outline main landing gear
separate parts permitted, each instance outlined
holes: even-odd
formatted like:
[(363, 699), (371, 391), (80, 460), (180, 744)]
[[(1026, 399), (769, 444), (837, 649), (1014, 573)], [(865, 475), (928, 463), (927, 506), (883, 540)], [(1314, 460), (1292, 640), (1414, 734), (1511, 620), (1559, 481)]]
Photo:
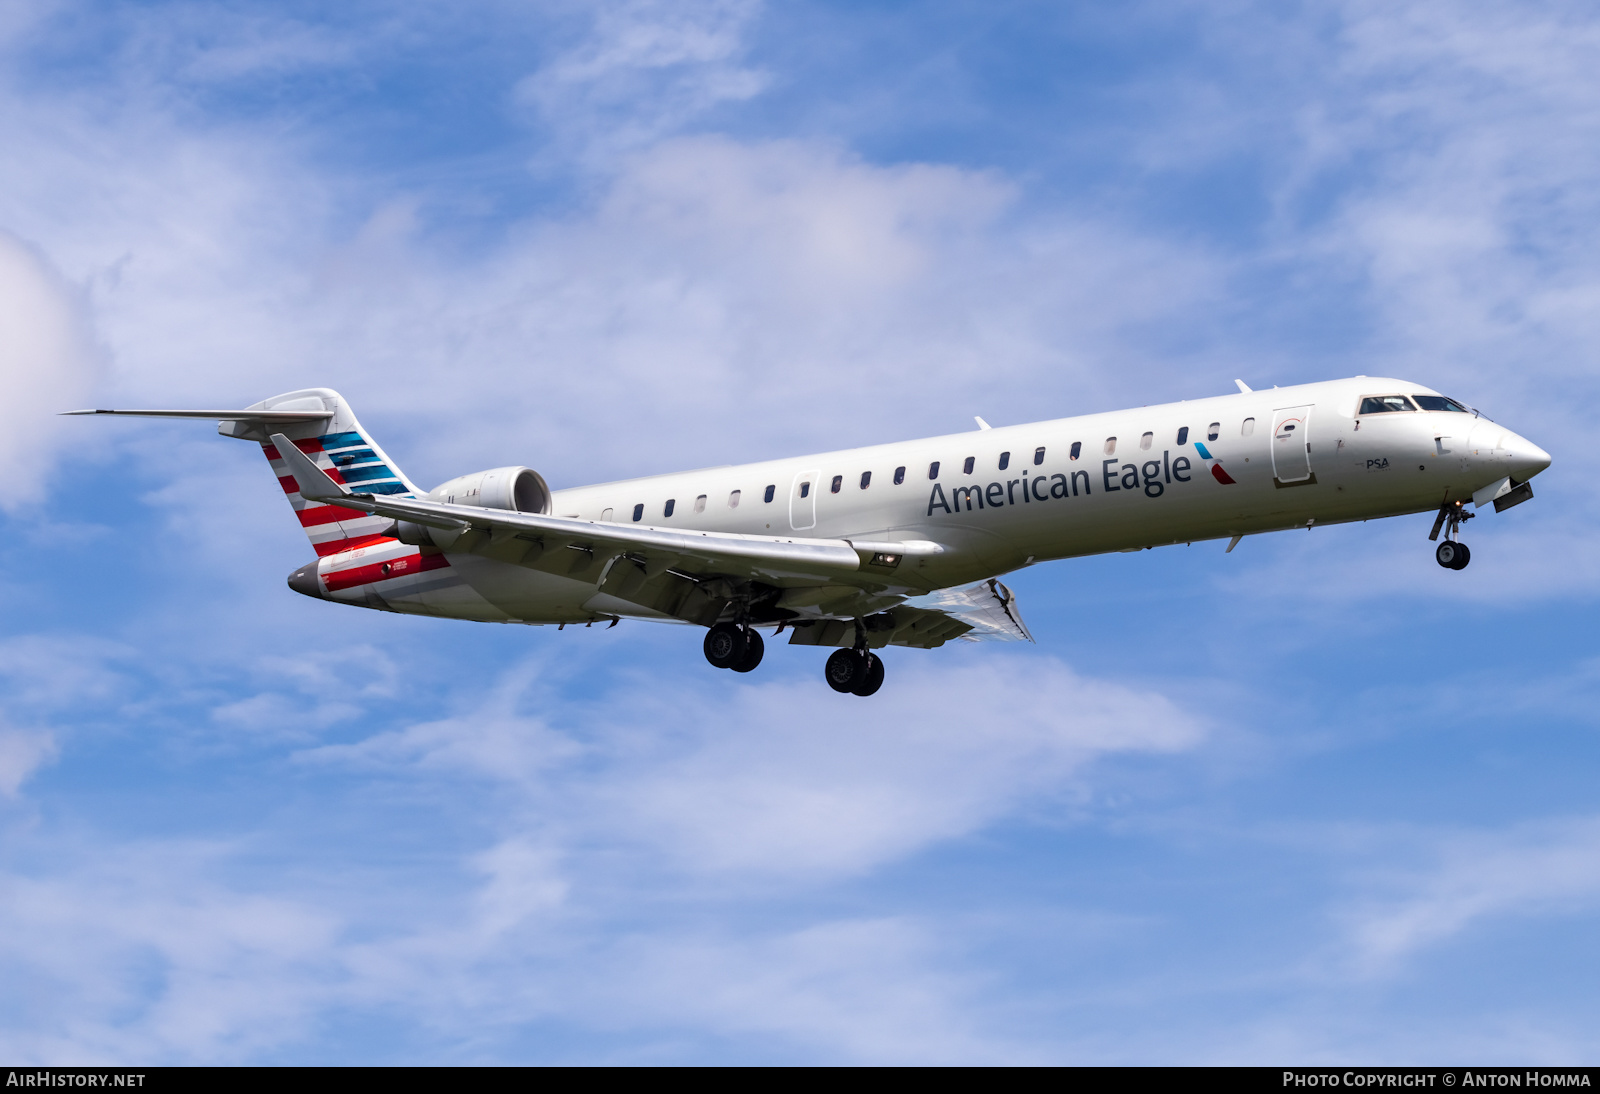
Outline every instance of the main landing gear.
[(877, 655), (864, 648), (837, 649), (828, 659), (825, 665), (825, 678), (830, 686), (836, 691), (865, 697), (874, 694), (882, 685), (885, 673), (883, 662)]
[(1463, 569), (1468, 565), (1471, 555), (1470, 549), (1458, 540), (1460, 526), (1466, 521), (1474, 518), (1476, 514), (1466, 511), (1464, 501), (1443, 503), (1428, 539), (1437, 541), (1441, 530), (1445, 528), (1445, 538), (1436, 548), (1436, 559), (1442, 567), (1457, 570)]
[[(711, 627), (704, 638), (703, 648), (706, 658), (712, 666), (740, 672), (749, 672), (758, 666), (764, 654), (764, 642), (760, 633), (753, 628), (730, 622), (723, 622)], [(884, 681), (885, 671), (882, 659), (863, 646), (856, 648), (834, 650), (825, 664), (825, 680), (835, 691), (868, 697), (878, 691)]]
[(729, 669), (742, 673), (751, 671), (759, 665), (764, 655), (764, 641), (760, 633), (753, 628), (740, 626), (733, 623), (719, 623), (710, 628), (704, 640), (703, 649), (708, 662), (715, 667)]

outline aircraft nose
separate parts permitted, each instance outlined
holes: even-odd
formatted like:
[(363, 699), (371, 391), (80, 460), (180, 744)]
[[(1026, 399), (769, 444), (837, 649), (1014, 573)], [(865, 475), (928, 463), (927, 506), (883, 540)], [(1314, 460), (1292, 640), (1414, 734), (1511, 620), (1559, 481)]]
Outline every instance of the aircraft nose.
[(293, 571), (286, 580), (289, 588), (298, 593), (315, 598), (322, 599), (323, 595), (318, 577), (318, 562), (310, 562)]
[(1508, 464), (1512, 477), (1518, 481), (1525, 481), (1549, 467), (1552, 461), (1550, 455), (1540, 447), (1518, 436), (1508, 437)]

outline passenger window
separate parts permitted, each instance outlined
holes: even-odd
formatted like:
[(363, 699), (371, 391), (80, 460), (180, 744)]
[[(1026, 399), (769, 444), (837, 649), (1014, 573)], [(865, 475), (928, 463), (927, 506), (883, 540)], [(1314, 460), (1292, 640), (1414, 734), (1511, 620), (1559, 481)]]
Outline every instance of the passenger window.
[(739, 507), (741, 497), (741, 490), (734, 490), (729, 494), (728, 505), (730, 509)]
[(1117, 438), (1113, 436), (1106, 439), (1104, 446), (1104, 453), (1107, 455), (1114, 455), (1116, 447)]
[(975, 457), (970, 457), (970, 456), (965, 459), (963, 466), (963, 473), (970, 475), (973, 473), (975, 465)]
[(867, 471), (862, 473), (860, 480), (860, 489), (864, 490), (869, 487), (872, 473)]
[(842, 475), (837, 475), (833, 477), (831, 485), (831, 492), (837, 494), (840, 490), (842, 485), (843, 477)]
[(1242, 424), (1241, 431), (1241, 436), (1249, 436), (1253, 434), (1256, 420), (1252, 417), (1244, 420)]
[(632, 520), (635, 522), (639, 522), (642, 518), (644, 507), (643, 502), (635, 505), (633, 511)]
[(1140, 449), (1148, 451), (1151, 447), (1153, 442), (1153, 432), (1146, 432), (1141, 436), (1140, 445)]
[(928, 477), (930, 480), (934, 480), (938, 478), (940, 465), (939, 461), (933, 461), (929, 467)]
[(1080, 459), (1082, 445), (1081, 442), (1073, 442), (1070, 448), (1069, 454), (1069, 458), (1074, 461)]
[(1190, 429), (1186, 426), (1180, 428), (1177, 434), (1176, 444), (1181, 447), (1187, 443), (1187, 437)]
[(1219, 438), (1220, 432), (1220, 422), (1213, 422), (1208, 426), (1207, 433), (1207, 440), (1211, 441), (1215, 441)]
[(764, 502), (769, 504), (774, 500), (775, 492), (775, 484), (766, 486), (764, 493)]
[(704, 512), (707, 499), (707, 495), (698, 495), (694, 503), (694, 512), (698, 514)]
[(1010, 455), (1010, 451), (1001, 453), (999, 458), (998, 469), (1003, 471), (1008, 469)]
[(803, 499), (808, 497), (811, 483), (808, 481), (804, 481), (800, 484), (799, 491), (799, 496)]
[(1365, 397), (1362, 401), (1358, 414), (1363, 415), (1391, 412), (1409, 412), (1415, 409), (1404, 396), (1391, 395), (1389, 396)]
[(1046, 451), (1045, 447), (1040, 447), (1035, 450), (1033, 461), (1035, 466), (1043, 465)]
[(675, 499), (669, 499), (665, 502), (664, 511), (664, 517), (670, 518), (673, 514), (675, 506)]
[(893, 481), (896, 486), (904, 483), (906, 468), (901, 466), (896, 468)]
[(602, 522), (612, 522), (614, 510), (608, 507), (603, 510), (600, 518)]

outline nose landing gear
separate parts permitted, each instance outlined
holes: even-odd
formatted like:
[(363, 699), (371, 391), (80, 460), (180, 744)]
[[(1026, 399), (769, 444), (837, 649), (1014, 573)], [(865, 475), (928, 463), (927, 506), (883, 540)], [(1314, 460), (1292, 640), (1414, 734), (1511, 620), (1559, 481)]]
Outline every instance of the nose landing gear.
[(1439, 544), (1436, 550), (1436, 559), (1442, 567), (1458, 570), (1465, 568), (1470, 560), (1470, 549), (1464, 544), (1448, 540)]
[(1438, 540), (1441, 529), (1445, 529), (1445, 540), (1436, 547), (1436, 559), (1442, 567), (1458, 570), (1464, 569), (1468, 565), (1471, 556), (1470, 549), (1458, 540), (1460, 526), (1466, 521), (1474, 518), (1476, 514), (1466, 511), (1464, 501), (1445, 502), (1440, 509), (1429, 537), (1430, 540)]

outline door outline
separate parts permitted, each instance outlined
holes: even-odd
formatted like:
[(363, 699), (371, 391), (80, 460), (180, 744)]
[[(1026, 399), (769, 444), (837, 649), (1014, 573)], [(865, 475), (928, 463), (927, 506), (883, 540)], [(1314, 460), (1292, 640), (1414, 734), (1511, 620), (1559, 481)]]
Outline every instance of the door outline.
[[(789, 494), (789, 516), (791, 529), (798, 531), (813, 528), (816, 523), (816, 509), (817, 485), (820, 480), (820, 469), (813, 469), (800, 472), (795, 475)], [(810, 487), (805, 498), (800, 498), (800, 487), (803, 482), (810, 482)]]
[(1310, 458), (1309, 423), (1314, 404), (1274, 410), (1271, 446), (1274, 480), (1284, 484), (1309, 482), (1314, 479)]

